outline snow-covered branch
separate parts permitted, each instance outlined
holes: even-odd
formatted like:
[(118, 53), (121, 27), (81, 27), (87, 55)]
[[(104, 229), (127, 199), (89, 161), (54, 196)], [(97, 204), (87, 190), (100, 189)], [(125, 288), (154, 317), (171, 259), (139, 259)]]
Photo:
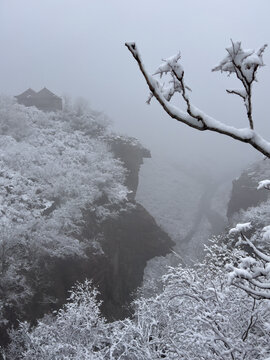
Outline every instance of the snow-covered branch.
[[(229, 277), (229, 283), (234, 285), (239, 288), (243, 290), (256, 299), (270, 299), (270, 257), (260, 250), (245, 236), (244, 231), (250, 230), (251, 226), (249, 222), (245, 224), (237, 224), (236, 227), (230, 230), (230, 235), (240, 235), (243, 244), (248, 245), (251, 249), (253, 253), (253, 256), (246, 256), (241, 258), (239, 264), (235, 267), (229, 264), (228, 269), (230, 270)], [(267, 228), (265, 231), (268, 232)]]
[(263, 60), (262, 56), (267, 46), (266, 44), (256, 51), (248, 49), (249, 50), (242, 49), (241, 42), (236, 42), (234, 43), (231, 39), (232, 46), (226, 49), (229, 54), (211, 71), (215, 71), (228, 72), (230, 76), (233, 72), (241, 82), (243, 86), (243, 90), (227, 90), (227, 92), (231, 94), (235, 94), (243, 98), (246, 109), (250, 127), (250, 129), (254, 129), (254, 125), (252, 115), (252, 85), (254, 81), (257, 81), (256, 77), (256, 73), (259, 67), (263, 66)]
[[(232, 42), (232, 46), (227, 49), (228, 55), (212, 70), (224, 72), (235, 73), (238, 79), (242, 82), (244, 89), (240, 90), (227, 90), (228, 93), (239, 95), (244, 101), (247, 113), (249, 124), (249, 128), (243, 128), (239, 129), (221, 122), (209, 116), (192, 104), (187, 90), (191, 89), (185, 84), (184, 75), (184, 70), (180, 62), (180, 53), (164, 60), (152, 76), (146, 71), (139, 52), (135, 43), (131, 42), (125, 44), (137, 62), (151, 92), (150, 97), (147, 102), (150, 103), (152, 97), (155, 97), (170, 117), (189, 126), (201, 131), (207, 130), (219, 133), (233, 138), (242, 142), (248, 143), (267, 157), (270, 157), (270, 143), (264, 139), (254, 131), (254, 124), (252, 116), (252, 86), (254, 81), (256, 81), (256, 73), (259, 67), (264, 66), (262, 56), (267, 45), (262, 46), (258, 51), (250, 50), (243, 50), (240, 42)], [(175, 93), (180, 93), (186, 104), (186, 109), (182, 110), (170, 103), (171, 99)], [(167, 82), (167, 85), (163, 84), (153, 76), (157, 75), (161, 76), (169, 74), (171, 79)]]

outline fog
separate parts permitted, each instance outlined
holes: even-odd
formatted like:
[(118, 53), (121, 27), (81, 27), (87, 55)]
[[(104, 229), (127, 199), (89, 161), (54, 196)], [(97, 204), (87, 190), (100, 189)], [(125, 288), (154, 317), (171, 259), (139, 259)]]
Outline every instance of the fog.
[[(211, 68), (225, 56), (225, 47), (230, 46), (230, 38), (242, 41), (244, 48), (257, 48), (269, 41), (269, 22), (270, 4), (268, 0), (261, 0), (255, 4), (250, 0), (232, 0), (224, 1), (208, 0), (170, 1), (150, 0), (146, 1), (102, 0), (98, 1), (88, 0), (0, 0), (0, 41), (1, 45), (0, 68), (0, 93), (16, 95), (29, 87), (38, 90), (45, 86), (59, 95), (68, 94), (73, 97), (82, 96), (88, 100), (93, 108), (104, 111), (114, 122), (116, 129), (131, 136), (137, 137), (147, 147), (151, 150), (153, 158), (161, 156), (194, 167), (206, 167), (208, 171), (219, 176), (241, 168), (260, 156), (247, 145), (216, 134), (202, 133), (178, 123), (167, 115), (154, 99), (149, 107), (145, 102), (148, 96), (149, 91), (136, 63), (124, 45), (125, 41), (136, 41), (147, 69), (152, 73), (160, 63), (162, 58), (170, 56), (181, 50), (187, 84), (192, 88), (191, 98), (194, 104), (212, 116), (229, 124), (243, 127), (247, 125), (244, 106), (240, 98), (226, 94), (225, 89), (240, 86), (232, 77), (228, 78), (223, 74), (211, 72)], [(269, 126), (267, 122), (270, 72), (267, 66), (260, 70), (258, 75), (259, 83), (254, 86), (254, 112), (255, 128), (266, 136), (270, 137)], [(270, 53), (268, 48), (265, 54), (265, 63), (270, 64)]]

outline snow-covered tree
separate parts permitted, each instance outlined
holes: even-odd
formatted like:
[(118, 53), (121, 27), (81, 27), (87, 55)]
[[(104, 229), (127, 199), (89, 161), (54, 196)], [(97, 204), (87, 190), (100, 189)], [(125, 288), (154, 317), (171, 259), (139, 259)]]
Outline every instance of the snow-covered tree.
[(42, 359), (73, 359), (84, 360), (91, 359), (95, 360), (100, 359), (105, 359), (102, 355), (106, 346), (106, 325), (104, 319), (100, 316), (99, 303), (96, 298), (98, 292), (93, 288), (91, 282), (87, 280), (82, 284), (78, 284), (72, 289), (67, 303), (55, 316), (51, 315), (47, 316), (42, 320), (38, 322), (37, 326), (31, 331), (28, 323), (21, 323), (19, 329), (15, 331), (11, 331), (12, 342), (5, 355), (10, 359), (27, 359), (31, 360)]
[(121, 162), (114, 158), (107, 143), (108, 134), (106, 117), (92, 111), (77, 113), (71, 109), (57, 113), (44, 113), (34, 108), (28, 108), (15, 103), (13, 99), (1, 97), (0, 102), (0, 300), (0, 314), (1, 324), (6, 322), (7, 312), (18, 310), (26, 304), (36, 290), (41, 291), (41, 283), (45, 272), (53, 261), (70, 257), (85, 257), (93, 247), (97, 249), (95, 228), (92, 236), (83, 236), (83, 229), (86, 216), (93, 216), (97, 228), (106, 219), (116, 216), (130, 205), (127, 200), (128, 189), (124, 186), (126, 171)]
[(161, 293), (147, 298), (140, 298), (134, 302), (135, 311), (134, 318), (107, 323), (100, 316), (95, 292), (88, 283), (78, 286), (72, 290), (70, 301), (54, 316), (49, 316), (40, 321), (37, 326), (31, 329), (24, 323), (12, 335), (13, 340), (7, 352), (9, 358), (19, 353), (21, 359), (34, 359), (38, 358), (51, 359), (115, 359), (132, 360), (143, 359), (147, 360), (158, 359), (215, 359), (219, 360), (232, 359), (265, 359), (270, 353), (269, 313), (268, 301), (255, 299), (246, 295), (245, 291), (228, 285), (225, 268), (219, 265), (224, 262), (234, 264), (241, 256), (242, 252), (236, 249), (232, 251), (228, 246), (214, 243), (208, 247), (208, 253), (203, 264), (190, 268), (179, 267), (171, 268), (163, 278), (163, 289)]
[(168, 273), (163, 277), (164, 287), (162, 294), (146, 299), (139, 299), (136, 303), (136, 309), (133, 333), (126, 342), (129, 346), (125, 353), (134, 354), (134, 359), (139, 357), (147, 359), (155, 358), (182, 359), (243, 359), (261, 359), (263, 355), (269, 355), (270, 351), (268, 344), (270, 334), (265, 327), (265, 320), (270, 312), (265, 313), (266, 308), (264, 302), (255, 301), (247, 296), (244, 291), (235, 289), (227, 284), (226, 270), (217, 263), (218, 257), (226, 262), (234, 263), (239, 257), (238, 251), (232, 252), (228, 247), (215, 244), (208, 248), (209, 253), (203, 264), (193, 268), (185, 268), (181, 266), (174, 268), (170, 268)]

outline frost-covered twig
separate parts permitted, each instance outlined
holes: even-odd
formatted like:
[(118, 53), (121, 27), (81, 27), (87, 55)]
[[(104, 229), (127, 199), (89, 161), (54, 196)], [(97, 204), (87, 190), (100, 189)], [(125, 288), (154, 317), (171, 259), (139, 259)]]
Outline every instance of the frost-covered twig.
[(243, 90), (225, 90), (231, 94), (235, 94), (243, 98), (246, 109), (250, 127), (250, 129), (254, 129), (254, 125), (252, 115), (252, 86), (254, 81), (256, 81), (256, 73), (259, 67), (264, 65), (262, 57), (264, 51), (267, 46), (265, 43), (256, 53), (254, 50), (248, 50), (242, 49), (241, 42), (236, 42), (234, 43), (231, 39), (232, 46), (226, 49), (229, 54), (211, 71), (218, 71), (231, 73), (235, 73), (237, 77), (241, 82), (244, 88)]

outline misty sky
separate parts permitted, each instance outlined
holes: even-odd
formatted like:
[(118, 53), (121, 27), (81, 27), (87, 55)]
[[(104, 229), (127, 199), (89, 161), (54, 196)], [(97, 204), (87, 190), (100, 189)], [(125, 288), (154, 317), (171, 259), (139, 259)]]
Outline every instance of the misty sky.
[[(154, 100), (151, 106), (145, 104), (149, 92), (137, 65), (124, 45), (125, 41), (136, 41), (147, 69), (154, 71), (164, 57), (170, 56), (181, 50), (187, 83), (193, 90), (191, 97), (194, 104), (218, 119), (232, 125), (246, 126), (245, 110), (240, 98), (225, 94), (225, 89), (238, 87), (237, 82), (223, 74), (212, 73), (211, 68), (225, 56), (225, 47), (230, 46), (230, 39), (241, 40), (244, 48), (257, 48), (266, 43), (270, 43), (270, 27), (269, 22), (270, 0), (259, 0), (255, 2), (250, 0), (191, 0), (187, 1), (177, 0), (147, 0), (143, 1), (113, 0), (0, 0), (0, 42), (1, 46), (0, 67), (0, 93), (15, 95), (30, 87), (37, 91), (45, 86), (59, 95), (68, 94), (75, 97), (82, 96), (89, 100), (92, 107), (99, 110), (104, 110), (115, 123), (116, 128), (129, 135), (137, 137), (152, 151), (153, 157), (162, 155), (180, 162), (188, 158), (193, 166), (197, 166), (200, 162), (207, 163), (211, 171), (219, 172), (223, 169), (229, 169), (232, 161), (232, 167), (240, 166), (256, 158), (256, 152), (247, 146), (215, 134), (197, 132), (169, 118)], [(266, 65), (258, 75), (259, 83), (254, 86), (254, 109), (255, 127), (270, 139), (268, 107), (270, 84), (270, 69)], [(266, 64), (270, 66), (270, 49), (267, 49), (264, 58)]]

